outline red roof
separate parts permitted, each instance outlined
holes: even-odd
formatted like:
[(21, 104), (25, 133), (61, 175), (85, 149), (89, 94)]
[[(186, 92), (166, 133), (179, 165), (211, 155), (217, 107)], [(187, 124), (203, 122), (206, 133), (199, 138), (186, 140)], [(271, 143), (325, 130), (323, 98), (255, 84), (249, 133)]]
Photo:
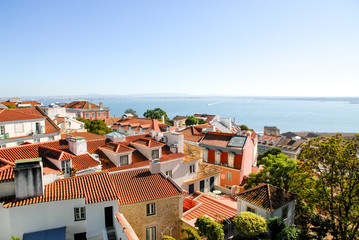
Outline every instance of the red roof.
[(205, 121), (208, 122), (212, 121), (214, 119), (215, 115), (201, 114), (194, 114), (193, 116), (196, 118), (204, 118)]
[(198, 142), (206, 135), (201, 131), (204, 129), (213, 125), (207, 123), (205, 124), (197, 125), (185, 128), (179, 132), (184, 135), (184, 139), (188, 141), (197, 142)]
[(194, 220), (201, 216), (205, 215), (213, 219), (218, 219), (218, 215), (224, 216), (225, 218), (229, 218), (233, 217), (238, 214), (237, 213), (237, 209), (230, 207), (231, 206), (225, 204), (206, 194), (202, 194), (193, 201), (197, 202), (197, 205), (188, 211), (183, 214), (183, 219), (188, 222), (189, 221)]
[(91, 109), (98, 109), (101, 107), (98, 105), (94, 104), (87, 101), (76, 101), (69, 103), (64, 106), (65, 108), (80, 109), (89, 109), (89, 105), (91, 104)]
[(2, 206), (6, 208), (40, 203), (47, 202), (67, 200), (74, 199), (85, 198), (86, 204), (90, 204), (94, 203), (114, 200), (118, 199), (118, 196), (111, 180), (108, 172), (98, 172), (100, 173), (95, 173), (66, 178), (58, 180), (52, 183), (45, 186), (44, 195), (38, 197), (28, 198), (23, 200), (19, 200), (15, 199), (7, 202)]
[(205, 136), (201, 142), (201, 143), (211, 145), (225, 147), (227, 147), (228, 144), (232, 138), (233, 136), (234, 138), (235, 134), (229, 133), (210, 132), (208, 132)]
[(262, 145), (272, 145), (272, 146), (277, 144), (281, 138), (281, 136), (265, 135), (264, 135), (259, 139), (258, 143)]
[(3, 109), (1, 110), (0, 111), (0, 122), (17, 121), (22, 120), (41, 119), (45, 119), (45, 117), (43, 116), (35, 115), (31, 115), (17, 110), (19, 109)]
[(148, 132), (152, 130), (159, 131), (157, 132), (162, 132), (167, 131), (167, 127), (168, 125), (155, 119), (138, 118), (132, 117), (126, 117), (128, 118), (120, 119), (112, 128), (118, 129), (118, 125), (120, 125), (121, 126), (123, 130), (129, 130), (129, 126), (131, 126), (131, 130), (134, 131), (139, 132), (140, 130), (144, 132)]
[(5, 182), (14, 181), (14, 171), (13, 173), (14, 166), (10, 165), (6, 165), (8, 166), (1, 167), (0, 170), (0, 183)]
[(71, 135), (75, 137), (82, 137), (86, 140), (91, 140), (102, 139), (106, 139), (106, 137), (96, 134), (88, 132), (69, 132), (71, 133), (67, 133), (61, 134), (61, 138), (65, 140), (67, 135)]
[(126, 152), (135, 151), (136, 149), (129, 147), (120, 143), (115, 143), (111, 142), (101, 147), (102, 148), (115, 153), (119, 153)]
[(18, 106), (16, 105), (19, 104), (29, 104), (33, 106), (39, 106), (42, 104), (36, 101), (25, 101), (15, 102), (11, 102), (5, 101), (7, 102), (2, 102), (0, 103), (6, 106), (10, 105), (14, 107)]
[(111, 178), (118, 192), (119, 198), (119, 204), (126, 204), (138, 202), (148, 201), (161, 198), (165, 198), (182, 194), (181, 190), (176, 187), (171, 181), (160, 174), (151, 174), (148, 169), (140, 169), (138, 170), (126, 171), (110, 175)]
[(165, 144), (159, 142), (154, 140), (151, 138), (141, 138), (131, 142), (131, 144), (137, 144), (145, 146), (149, 148), (161, 146), (164, 146)]

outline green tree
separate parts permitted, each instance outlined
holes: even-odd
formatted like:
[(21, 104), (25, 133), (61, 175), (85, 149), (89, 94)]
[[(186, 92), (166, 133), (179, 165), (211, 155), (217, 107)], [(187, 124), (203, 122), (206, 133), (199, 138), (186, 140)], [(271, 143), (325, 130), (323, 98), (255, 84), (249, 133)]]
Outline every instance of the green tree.
[(291, 174), (293, 180), (291, 185), (292, 189), (297, 193), (299, 200), (306, 204), (308, 208), (316, 212), (320, 212), (322, 216), (330, 221), (329, 227), (330, 233), (334, 239), (344, 239), (349, 240), (354, 239), (358, 239), (359, 217), (359, 160), (358, 156), (359, 148), (359, 136), (349, 139), (345, 139), (339, 134), (331, 137), (319, 138), (313, 138), (303, 145), (300, 153), (298, 157), (300, 163), (296, 171)]
[(132, 117), (138, 118), (138, 116), (135, 110), (134, 110), (130, 108), (126, 109), (124, 113), (127, 114), (131, 114), (134, 116)]
[(161, 121), (162, 116), (164, 116), (165, 122), (167, 125), (171, 125), (170, 119), (168, 117), (165, 111), (160, 108), (156, 108), (152, 110), (150, 109), (148, 109), (143, 115), (144, 117), (150, 119), (156, 119), (160, 121)]
[(208, 240), (220, 240), (224, 239), (224, 232), (221, 224), (215, 221), (208, 217), (202, 216), (201, 216), (196, 220), (195, 225), (198, 229), (198, 234), (201, 236), (206, 236)]
[(241, 125), (239, 126), (241, 130), (245, 130), (246, 131), (251, 130), (245, 125)]
[(85, 128), (88, 132), (100, 135), (104, 135), (108, 133), (113, 131), (112, 129), (107, 127), (104, 121), (100, 120), (93, 120), (85, 119), (78, 117), (77, 120), (85, 123)]
[(189, 116), (185, 121), (186, 126), (195, 125), (197, 125), (199, 123), (199, 119), (198, 119), (193, 116)]
[(4, 105), (9, 109), (16, 109), (16, 106), (12, 105)]
[(235, 228), (239, 236), (248, 238), (257, 236), (267, 231), (267, 225), (266, 220), (262, 217), (256, 214), (249, 212), (242, 212), (233, 218), (234, 225), (235, 223)]
[(170, 236), (164, 235), (162, 239), (163, 240), (176, 240), (176, 239)]
[(203, 124), (207, 123), (204, 119), (200, 118), (198, 118), (198, 124)]
[(20, 240), (20, 238), (18, 237), (11, 236), (11, 240)]
[(282, 219), (278, 217), (273, 217), (275, 218), (270, 218), (267, 224), (268, 225), (268, 229), (270, 233), (271, 237), (272, 240), (276, 240), (277, 239), (277, 235), (286, 227)]
[(199, 236), (198, 232), (193, 229), (188, 227), (185, 227), (181, 229), (181, 233), (185, 233), (187, 235), (181, 240), (201, 240), (200, 236)]
[(248, 180), (248, 184), (246, 185), (246, 189), (257, 185), (261, 183), (267, 183), (271, 184), (275, 186), (281, 187), (287, 190), (289, 189), (289, 185), (291, 180), (288, 174), (296, 169), (297, 163), (295, 160), (290, 158), (281, 152), (280, 154), (276, 155), (268, 155), (261, 160), (261, 161), (264, 166), (258, 173), (250, 173)]
[(300, 234), (300, 230), (298, 228), (292, 227), (286, 227), (277, 235), (277, 239), (280, 240), (295, 240), (299, 239)]
[(283, 152), (282, 151), (280, 148), (274, 147), (275, 148), (270, 148), (268, 149), (262, 154), (258, 156), (258, 164), (262, 164), (261, 158), (262, 160), (263, 158), (268, 156), (269, 154), (272, 155), (276, 156), (277, 155)]

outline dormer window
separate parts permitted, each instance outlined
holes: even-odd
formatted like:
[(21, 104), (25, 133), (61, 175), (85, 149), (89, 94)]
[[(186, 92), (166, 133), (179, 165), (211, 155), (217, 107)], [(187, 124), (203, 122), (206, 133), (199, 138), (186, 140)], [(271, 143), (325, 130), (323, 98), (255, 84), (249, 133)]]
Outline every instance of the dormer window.
[(157, 150), (152, 150), (152, 159), (158, 159), (159, 157), (159, 149), (155, 149)]
[(120, 166), (128, 165), (129, 164), (128, 161), (128, 155), (123, 155), (125, 156), (120, 156)]
[(216, 164), (220, 164), (220, 157), (221, 151), (217, 150), (215, 154), (215, 162)]
[(67, 160), (62, 160), (61, 163), (61, 171), (65, 173), (66, 174), (70, 174), (71, 168), (70, 163), (70, 159), (65, 159)]

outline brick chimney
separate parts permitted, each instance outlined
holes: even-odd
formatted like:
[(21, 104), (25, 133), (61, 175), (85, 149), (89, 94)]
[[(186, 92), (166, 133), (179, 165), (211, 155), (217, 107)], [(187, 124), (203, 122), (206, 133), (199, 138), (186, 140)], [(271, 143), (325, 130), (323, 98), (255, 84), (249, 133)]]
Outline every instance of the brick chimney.
[(30, 159), (16, 160), (14, 170), (15, 190), (15, 197), (18, 199), (24, 199), (44, 195), (43, 171), (43, 167), (42, 163), (41, 158), (34, 158)]

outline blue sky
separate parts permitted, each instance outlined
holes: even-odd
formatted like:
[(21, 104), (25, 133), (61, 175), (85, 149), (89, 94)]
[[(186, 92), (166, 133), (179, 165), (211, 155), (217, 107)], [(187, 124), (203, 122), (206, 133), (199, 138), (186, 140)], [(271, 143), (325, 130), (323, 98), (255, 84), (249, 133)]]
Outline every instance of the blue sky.
[(359, 0), (222, 0), (172, 0), (132, 1), (50, 0), (38, 1), (26, 0), (20, 1), (0, 1), (0, 79), (3, 97), (12, 96), (33, 96), (94, 94), (181, 93), (195, 95), (281, 96), (359, 96)]

